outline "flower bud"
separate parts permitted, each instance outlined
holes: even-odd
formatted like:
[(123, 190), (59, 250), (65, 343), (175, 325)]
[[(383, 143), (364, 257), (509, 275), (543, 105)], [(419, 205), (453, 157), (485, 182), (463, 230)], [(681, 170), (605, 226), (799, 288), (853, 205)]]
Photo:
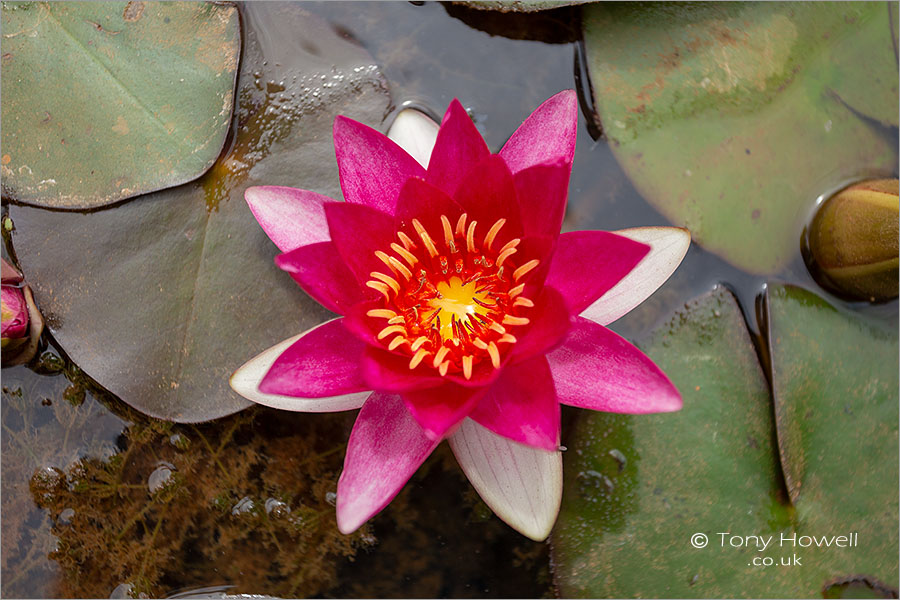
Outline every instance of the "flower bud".
[(883, 301), (898, 297), (898, 217), (900, 210), (897, 178), (865, 181), (845, 188), (822, 204), (813, 219), (806, 236), (804, 252), (810, 271), (819, 284), (840, 296), (856, 300)]
[(42, 317), (35, 304), (30, 287), (23, 284), (23, 276), (3, 258), (2, 263), (2, 280), (0, 280), (0, 291), (2, 295), (2, 335), (3, 366), (9, 366), (26, 362), (32, 358), (37, 350), (44, 323)]
[(2, 347), (6, 348), (10, 342), (24, 337), (27, 333), (29, 317), (23, 291), (17, 287), (9, 285), (2, 285), (0, 292), (2, 296)]

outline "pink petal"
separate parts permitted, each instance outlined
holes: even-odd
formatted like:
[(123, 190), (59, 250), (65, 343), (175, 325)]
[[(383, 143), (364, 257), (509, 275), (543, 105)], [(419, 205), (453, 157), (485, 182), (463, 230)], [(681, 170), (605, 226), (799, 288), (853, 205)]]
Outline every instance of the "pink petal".
[(401, 395), (409, 411), (429, 438), (438, 441), (447, 436), (475, 407), (484, 393), (483, 389), (466, 388), (452, 383), (446, 383), (438, 387), (422, 390), (405, 391)]
[(461, 181), (474, 166), (488, 157), (490, 152), (482, 137), (464, 108), (456, 98), (450, 104), (443, 118), (429, 162), (426, 180), (451, 195), (455, 193)]
[(387, 136), (414, 158), (423, 168), (427, 168), (429, 163), (438, 132), (438, 124), (419, 110), (409, 108), (400, 111), (394, 120), (388, 132)]
[(541, 541), (547, 538), (557, 517), (562, 495), (562, 457), (560, 451), (550, 452), (517, 443), (495, 434), (467, 418), (449, 439), (451, 447), (463, 471), (486, 504), (505, 522), (517, 531), (534, 540)]
[(506, 222), (495, 239), (493, 248), (499, 248), (513, 238), (522, 238), (523, 232), (515, 186), (511, 173), (503, 159), (496, 155), (491, 155), (470, 169), (458, 187), (453, 197), (468, 214), (468, 222), (476, 221), (480, 224), (476, 228), (476, 240), (480, 243), (484, 236), (497, 220), (504, 218)]
[(339, 115), (334, 121), (333, 134), (342, 190), (345, 199), (348, 203), (365, 205), (392, 215), (402, 186), (409, 177), (425, 178), (425, 169), (399, 146), (381, 133), (363, 124)]
[(279, 343), (261, 353), (241, 366), (231, 377), (230, 384), (233, 390), (248, 400), (273, 408), (301, 412), (335, 412), (359, 408), (371, 392), (366, 391), (332, 397), (312, 398), (303, 398), (264, 393), (259, 391), (260, 383), (278, 357), (296, 342), (310, 332), (307, 331)]
[(579, 314), (628, 274), (650, 250), (649, 246), (608, 232), (600, 231), (577, 231), (563, 234), (559, 237), (557, 246), (545, 284), (552, 286), (561, 292), (573, 314)]
[(554, 380), (558, 399), (562, 403), (578, 407), (607, 412), (638, 414), (678, 411), (682, 408), (682, 400), (677, 390), (664, 373), (643, 353), (620, 336), (593, 321), (578, 317), (564, 345), (547, 355)]
[(552, 375), (544, 355), (506, 367), (499, 378), (479, 402), (470, 416), (476, 422), (497, 434), (517, 442), (549, 451), (558, 450), (560, 430), (560, 409), (553, 384)]
[(392, 340), (393, 336), (388, 337), (383, 341), (377, 339), (378, 333), (387, 326), (387, 321), (382, 318), (369, 317), (367, 314), (369, 310), (384, 307), (383, 299), (363, 301), (353, 306), (345, 313), (345, 317), (342, 322), (347, 329), (360, 340), (378, 349), (386, 349), (386, 345)]
[[(410, 178), (401, 190), (395, 215), (395, 226), (398, 230), (403, 229), (417, 244), (419, 239), (411, 223), (414, 218), (420, 222), (436, 242), (442, 244), (444, 239), (441, 219), (442, 215), (447, 216), (453, 226), (464, 210), (451, 197), (438, 188), (423, 180), (416, 178)], [(389, 250), (389, 254), (397, 255)]]
[(318, 398), (364, 391), (371, 389), (363, 379), (360, 367), (361, 354), (366, 345), (346, 330), (338, 318), (309, 331), (278, 356), (260, 384), (259, 391), (268, 394), (309, 398)]
[(514, 173), (514, 178), (525, 235), (550, 236), (554, 238), (559, 235), (564, 217), (567, 200), (571, 164), (560, 161), (555, 163), (535, 165)]
[(277, 256), (275, 260), (277, 266), (290, 274), (295, 281), (312, 297), (328, 309), (339, 314), (346, 314), (351, 307), (365, 299), (365, 295), (360, 285), (339, 254), (334, 244), (330, 241), (306, 245)]
[[(396, 230), (393, 217), (369, 207), (344, 202), (327, 204), (325, 210), (332, 240), (342, 259), (362, 287), (371, 279), (370, 273), (374, 271), (389, 273), (389, 268), (374, 255), (375, 250), (389, 251), (391, 242), (395, 241)], [(379, 295), (378, 291), (372, 290), (374, 297)]]
[(615, 234), (649, 245), (651, 250), (638, 265), (614, 286), (581, 313), (581, 316), (605, 325), (613, 322), (633, 309), (647, 298), (666, 281), (679, 265), (689, 249), (691, 238), (688, 229), (672, 227), (642, 227), (617, 231)]
[(445, 383), (436, 370), (424, 361), (414, 369), (408, 368), (411, 357), (367, 346), (362, 355), (361, 369), (364, 380), (368, 383), (369, 388), (387, 392), (405, 392), (424, 389), (432, 389)]
[(335, 203), (332, 199), (310, 191), (280, 186), (257, 186), (246, 189), (244, 196), (253, 214), (265, 232), (281, 251), (287, 252), (301, 246), (331, 240), (323, 207), (327, 203)]
[(529, 116), (506, 143), (499, 153), (504, 159), (513, 173), (541, 163), (561, 161), (571, 168), (577, 134), (577, 99), (574, 90), (565, 90), (548, 99)]
[(437, 446), (439, 441), (429, 439), (409, 413), (400, 398), (395, 395), (373, 393), (363, 406), (356, 421), (349, 439), (343, 471), (338, 482), (337, 493), (337, 521), (339, 530), (345, 534), (351, 533), (386, 506), (395, 497), (402, 487)]
[(512, 349), (512, 355), (516, 362), (547, 353), (564, 339), (571, 327), (571, 318), (565, 302), (560, 293), (551, 287), (545, 287), (535, 301), (535, 306), (522, 313), (531, 319), (531, 326), (524, 334), (520, 334), (514, 327), (509, 330), (519, 339)]

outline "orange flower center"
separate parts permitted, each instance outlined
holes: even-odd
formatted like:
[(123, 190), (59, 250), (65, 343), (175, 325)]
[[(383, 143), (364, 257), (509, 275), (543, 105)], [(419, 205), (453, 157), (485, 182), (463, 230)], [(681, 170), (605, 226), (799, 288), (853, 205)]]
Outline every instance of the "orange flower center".
[(466, 379), (471, 379), (473, 366), (483, 360), (489, 360), (495, 369), (500, 367), (502, 354), (517, 341), (511, 330), (529, 323), (529, 319), (519, 313), (535, 305), (531, 300), (522, 296), (525, 278), (540, 264), (535, 258), (519, 264), (513, 259), (521, 240), (515, 237), (500, 247), (497, 238), (507, 219), (498, 219), (482, 238), (477, 237), (477, 221), (467, 222), (467, 213), (459, 217), (454, 228), (445, 214), (441, 216), (443, 242), (429, 234), (419, 220), (413, 218), (411, 236), (402, 230), (397, 233), (399, 243), (391, 243), (391, 254), (380, 250), (374, 253), (389, 268), (389, 273), (374, 271), (366, 285), (384, 296), (384, 307), (368, 310), (369, 317), (386, 319), (387, 323), (377, 336), (379, 340), (388, 340), (388, 350), (401, 349), (410, 355), (409, 369), (414, 369), (425, 360), (442, 374), (462, 372)]

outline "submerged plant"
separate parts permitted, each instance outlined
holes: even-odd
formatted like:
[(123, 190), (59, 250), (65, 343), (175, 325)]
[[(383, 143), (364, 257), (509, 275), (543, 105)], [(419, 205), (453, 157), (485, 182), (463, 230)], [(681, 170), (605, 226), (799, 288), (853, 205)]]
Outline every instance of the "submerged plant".
[(282, 187), (250, 187), (245, 196), (259, 223), (283, 253), (275, 259), (314, 299), (342, 316), (276, 345), (244, 365), (232, 378), (232, 387), (250, 400), (278, 408), (318, 413), (361, 408), (349, 442), (336, 497), (339, 530), (349, 534), (387, 505), (440, 441), (447, 438), (462, 468), (486, 503), (505, 521), (530, 538), (545, 539), (555, 521), (561, 494), (560, 403), (609, 412), (646, 413), (679, 410), (682, 398), (663, 373), (634, 346), (604, 327), (644, 300), (673, 273), (687, 249), (690, 234), (677, 228), (642, 228), (619, 232), (583, 231), (560, 234), (575, 146), (577, 111), (574, 91), (565, 91), (549, 99), (524, 122), (498, 154), (491, 154), (460, 102), (452, 101), (437, 133), (427, 127), (398, 135), (417, 158), (377, 131), (342, 116), (335, 120), (334, 135), (344, 203), (308, 191)]

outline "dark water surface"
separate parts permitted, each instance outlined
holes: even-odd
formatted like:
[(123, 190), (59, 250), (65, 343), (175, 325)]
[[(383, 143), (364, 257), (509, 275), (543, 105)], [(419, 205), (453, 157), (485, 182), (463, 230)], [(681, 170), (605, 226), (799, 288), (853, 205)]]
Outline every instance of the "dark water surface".
[[(2, 593), (4, 597), (166, 596), (201, 589), (214, 593), (341, 597), (550, 597), (553, 593), (547, 546), (523, 538), (492, 516), (460, 472), (446, 444), (437, 451), (385, 511), (352, 537), (338, 534), (334, 521), (333, 496), (354, 414), (304, 415), (254, 408), (216, 422), (194, 426), (165, 423), (142, 416), (92, 383), (51, 342), (33, 365), (5, 368), (2, 375)], [(325, 19), (335, 30), (365, 48), (382, 68), (396, 109), (413, 104), (439, 118), (451, 98), (458, 97), (469, 110), (492, 150), (496, 150), (536, 106), (560, 90), (574, 87), (578, 64), (578, 9), (560, 9), (539, 15), (498, 16), (442, 4), (329, 2), (296, 4), (260, 3), (244, 9), (244, 23), (267, 24), (256, 31), (261, 47), (277, 48), (292, 35), (283, 15), (302, 9)], [(582, 112), (565, 229), (609, 229), (669, 223), (637, 194), (603, 139), (595, 140)], [(686, 301), (722, 281), (736, 292), (751, 330), (759, 332), (754, 305), (766, 278), (747, 275), (694, 245), (680, 270), (656, 295), (613, 327), (628, 338), (638, 337)], [(813, 286), (801, 260), (798, 241), (796, 262), (773, 278)], [(863, 310), (883, 316), (896, 315), (896, 302)]]

